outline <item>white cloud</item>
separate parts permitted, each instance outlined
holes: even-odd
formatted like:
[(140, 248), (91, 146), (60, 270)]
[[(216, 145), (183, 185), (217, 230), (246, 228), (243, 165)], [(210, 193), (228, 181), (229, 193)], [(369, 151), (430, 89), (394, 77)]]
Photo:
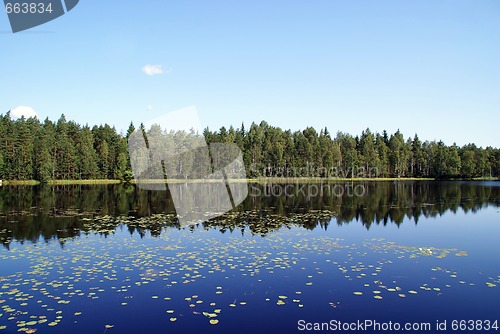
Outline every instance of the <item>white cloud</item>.
[(147, 108), (148, 111), (150, 111), (154, 108), (153, 107), (152, 105), (148, 105)]
[(12, 109), (11, 108), (10, 114), (12, 118), (17, 119), (23, 117), (27, 119), (27, 118), (34, 117), (38, 118), (38, 114), (34, 111), (34, 109), (28, 106), (18, 106)]
[(148, 64), (142, 67), (142, 71), (146, 74), (150, 76), (162, 74), (171, 72), (173, 70), (170, 68), (164, 69), (162, 65), (152, 65)]

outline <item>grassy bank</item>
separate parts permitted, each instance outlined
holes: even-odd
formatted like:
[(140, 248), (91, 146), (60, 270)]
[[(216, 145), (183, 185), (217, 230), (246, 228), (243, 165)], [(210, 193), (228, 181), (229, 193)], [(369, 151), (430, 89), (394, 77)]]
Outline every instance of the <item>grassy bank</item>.
[(318, 178), (304, 177), (292, 178), (288, 178), (272, 177), (270, 178), (257, 178), (247, 179), (248, 182), (254, 182), (261, 183), (265, 182), (272, 183), (309, 183), (332, 182), (360, 182), (375, 181), (379, 182), (382, 181), (427, 181), (436, 180), (433, 178)]
[[(278, 177), (262, 178), (229, 179), (232, 182), (264, 183), (314, 183), (337, 182), (349, 182), (386, 181), (430, 181), (436, 179), (430, 178), (327, 178), (295, 177), (290, 178)], [(202, 179), (169, 179), (168, 183), (178, 184), (179, 183), (213, 183), (220, 181), (217, 179), (210, 179), (206, 180)], [(141, 183), (150, 184), (166, 183), (166, 181), (162, 179), (148, 179), (146, 180), (141, 180)], [(133, 179), (130, 183), (137, 183)]]
[[(120, 180), (95, 179), (93, 180), (51, 180), (46, 182), (46, 184), (51, 185), (86, 185), (113, 184), (117, 184), (121, 182)], [(4, 180), (2, 185), (16, 185), (14, 186), (23, 185), (27, 185), (32, 186), (41, 184), (41, 181), (31, 180)]]
[(8, 181), (4, 180), (2, 184), (5, 185), (36, 185), (40, 184), (40, 182), (35, 180), (12, 180)]
[(479, 178), (474, 178), (471, 180), (478, 181), (500, 181), (500, 178), (492, 177), (477, 177)]
[[(403, 182), (410, 181), (435, 181), (435, 178), (331, 178), (297, 177), (283, 178), (285, 177), (262, 177), (258, 178), (231, 179), (232, 182), (265, 183), (314, 183), (337, 182), (378, 182), (399, 181)], [(51, 185), (94, 185), (117, 184), (124, 182), (119, 180), (97, 179), (91, 180), (55, 180), (47, 181), (46, 184)], [(24, 185), (31, 186), (40, 184), (40, 182), (35, 180), (12, 180), (8, 181), (3, 181), (3, 185)], [(181, 179), (169, 179), (168, 183), (209, 183), (217, 182), (220, 180), (209, 180), (195, 179), (191, 180)], [(148, 180), (141, 180), (142, 183), (156, 184), (157, 183), (165, 183), (165, 180), (157, 179), (152, 179)], [(473, 181), (499, 181), (499, 178), (474, 178)], [(129, 183), (136, 184), (135, 180), (133, 180)], [(449, 181), (456, 181), (462, 179), (453, 179)], [(439, 180), (443, 182), (447, 180)]]
[[(243, 182), (266, 183), (304, 183), (339, 182), (355, 182), (378, 181), (425, 181), (436, 180), (433, 178), (335, 178), (291, 177), (287, 178), (283, 177), (261, 177), (259, 178), (233, 179), (229, 179), (233, 182)], [(205, 180), (197, 179), (193, 180), (177, 179), (169, 179), (168, 183), (204, 183), (217, 182), (220, 180)], [(141, 182), (154, 184), (155, 183), (164, 183), (164, 180), (159, 180), (152, 179), (148, 180), (141, 180)], [(135, 184), (135, 181), (130, 182)]]

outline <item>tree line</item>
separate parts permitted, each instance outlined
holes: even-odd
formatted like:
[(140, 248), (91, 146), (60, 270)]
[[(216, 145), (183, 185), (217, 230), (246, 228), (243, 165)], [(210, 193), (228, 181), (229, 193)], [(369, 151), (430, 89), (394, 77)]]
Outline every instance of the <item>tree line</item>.
[[(264, 188), (271, 186), (284, 188), (290, 186), (297, 196), (268, 196), (250, 197), (241, 204), (236, 211), (203, 223), (204, 228), (214, 228), (222, 232), (249, 231), (263, 235), (294, 224), (310, 229), (340, 226), (352, 223), (362, 223), (367, 229), (374, 225), (394, 223), (398, 225), (411, 219), (416, 225), (420, 219), (439, 216), (449, 211), (474, 212), (489, 206), (497, 206), (500, 195), (500, 187), (490, 186), (478, 186), (470, 183), (448, 182), (443, 183), (429, 182), (384, 182), (379, 184), (364, 184), (366, 191), (365, 196), (351, 196), (347, 190), (340, 195), (326, 191), (302, 195), (298, 189), (302, 184), (253, 184), (265, 193)], [(11, 241), (28, 241), (35, 242), (57, 238), (63, 244), (66, 239), (82, 236), (89, 232), (108, 234), (120, 224), (126, 224), (131, 234), (138, 233), (143, 236), (148, 230), (153, 237), (165, 232), (164, 227), (179, 228), (173, 203), (165, 199), (165, 193), (146, 191), (124, 183), (101, 187), (73, 185), (7, 188), (0, 192), (0, 243), (8, 248)], [(101, 217), (118, 217), (107, 221), (75, 219), (75, 215), (93, 219), (97, 211)], [(323, 183), (336, 187), (352, 187), (352, 182), (340, 183)]]
[[(262, 121), (259, 125), (253, 122), (247, 131), (243, 124), (239, 128), (223, 127), (216, 131), (206, 128), (202, 134), (208, 144), (218, 142), (236, 144), (241, 150), (248, 177), (402, 177), (429, 178), (472, 178), (500, 176), (500, 149), (488, 146), (484, 148), (471, 144), (460, 147), (456, 145), (447, 146), (441, 141), (421, 141), (417, 134), (406, 139), (399, 130), (393, 134), (372, 132), (368, 128), (356, 137), (339, 131), (333, 138), (326, 127), (318, 131), (311, 127), (298, 131), (284, 130)], [(12, 120), (9, 112), (0, 116), (0, 180), (38, 180), (44, 182), (51, 180), (108, 179), (131, 180), (132, 175), (127, 139), (136, 129), (131, 122), (126, 134), (118, 133), (115, 128), (107, 124), (92, 127), (67, 120), (63, 114), (56, 122), (46, 119), (42, 122), (34, 118)]]
[(117, 133), (115, 129), (106, 124), (90, 128), (88, 125), (82, 126), (73, 121), (68, 121), (63, 114), (56, 123), (46, 118), (42, 123), (36, 118), (11, 120), (10, 113), (0, 116), (0, 179), (9, 180), (37, 180), (42, 181), (66, 179), (70, 180), (85, 179), (123, 179), (130, 170), (128, 162), (128, 148), (126, 138)]
[(251, 177), (269, 176), (350, 177), (362, 176), (377, 177), (453, 178), (499, 177), (500, 173), (500, 149), (491, 147), (484, 148), (471, 144), (459, 147), (455, 144), (448, 146), (441, 141), (421, 141), (416, 133), (413, 138), (406, 138), (399, 130), (390, 136), (386, 131), (378, 134), (366, 129), (357, 137), (340, 131), (333, 138), (326, 127), (317, 132), (314, 128), (308, 127), (302, 131), (282, 130), (263, 121), (259, 124), (253, 123), (247, 131), (242, 123), (241, 128), (223, 127), (214, 132), (205, 128), (204, 135), (207, 142), (224, 142), (235, 143), (241, 148), (246, 169)]

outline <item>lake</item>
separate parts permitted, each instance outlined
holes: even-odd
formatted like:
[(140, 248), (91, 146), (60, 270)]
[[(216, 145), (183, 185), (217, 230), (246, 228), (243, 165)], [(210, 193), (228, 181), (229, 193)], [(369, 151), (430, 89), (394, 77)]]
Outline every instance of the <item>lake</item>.
[[(396, 325), (433, 326), (428, 332), (436, 332), (437, 322), (449, 332), (463, 320), (480, 320), (482, 326), (500, 327), (500, 182), (429, 181), (383, 182), (285, 184), (250, 184), (248, 198), (234, 210), (197, 226), (180, 226), (167, 192), (141, 190), (132, 185), (0, 187), (0, 332), (79, 333), (218, 333), (293, 332), (316, 326), (341, 326), (355, 322), (374, 321), (380, 326)], [(368, 327), (366, 333), (378, 329)]]

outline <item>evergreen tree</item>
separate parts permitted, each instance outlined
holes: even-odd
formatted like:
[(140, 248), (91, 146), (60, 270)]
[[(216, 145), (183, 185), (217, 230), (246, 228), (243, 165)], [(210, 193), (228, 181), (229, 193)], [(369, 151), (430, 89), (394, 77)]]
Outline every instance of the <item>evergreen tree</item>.
[[(269, 176), (324, 177), (328, 176), (349, 177), (369, 176), (374, 177), (422, 177), (451, 178), (500, 177), (500, 149), (491, 147), (482, 148), (472, 144), (459, 147), (455, 144), (447, 146), (441, 141), (421, 142), (417, 134), (405, 141), (403, 135), (399, 130), (390, 136), (387, 132), (373, 133), (368, 128), (356, 137), (339, 131), (333, 140), (327, 128), (320, 129), (319, 134), (313, 127), (307, 127), (302, 131), (282, 130), (263, 121), (259, 124), (253, 123), (247, 131), (242, 123), (239, 129), (222, 127), (217, 131), (210, 131), (207, 127), (202, 134), (207, 144), (219, 142), (236, 144), (242, 150), (244, 164), (249, 177)], [(9, 112), (0, 116), (0, 179), (13, 180), (35, 179), (44, 182), (54, 179), (84, 179), (101, 178), (129, 180), (133, 177), (128, 150), (128, 139), (136, 127), (131, 122), (125, 136), (118, 134), (115, 128), (106, 124), (92, 127), (81, 126), (62, 115), (55, 124), (47, 118), (42, 124), (35, 118), (11, 120)], [(177, 147), (181, 158), (172, 162), (171, 177), (185, 177), (190, 170), (206, 173), (207, 166), (193, 151), (200, 144), (200, 134), (190, 131), (171, 132), (167, 134), (158, 125), (146, 130), (142, 123), (138, 130), (150, 136), (165, 136), (170, 139), (169, 145), (180, 143)], [(149, 154), (143, 148), (140, 154)]]
[(35, 139), (34, 146), (34, 174), (33, 178), (38, 181), (45, 182), (51, 179), (54, 169), (52, 157), (50, 149), (55, 144), (51, 140), (50, 133), (47, 129), (49, 123), (51, 123), (48, 117), (44, 122), (44, 124), (38, 128)]
[(78, 160), (78, 178), (83, 179), (94, 179), (98, 177), (98, 163), (97, 165), (98, 158), (95, 150), (94, 149), (94, 139), (91, 131), (89, 127), (85, 126), (81, 131), (78, 137), (76, 145), (79, 159)]
[(389, 151), (386, 141), (382, 135), (378, 134), (376, 136), (375, 145), (379, 158), (379, 164), (377, 170), (377, 175), (375, 176), (384, 177), (388, 177), (390, 174)]
[(55, 142), (56, 151), (55, 170), (55, 178), (60, 179), (75, 179), (77, 175), (77, 158), (74, 140), (74, 132), (78, 131), (78, 127), (71, 122), (68, 123), (63, 113), (56, 125)]

